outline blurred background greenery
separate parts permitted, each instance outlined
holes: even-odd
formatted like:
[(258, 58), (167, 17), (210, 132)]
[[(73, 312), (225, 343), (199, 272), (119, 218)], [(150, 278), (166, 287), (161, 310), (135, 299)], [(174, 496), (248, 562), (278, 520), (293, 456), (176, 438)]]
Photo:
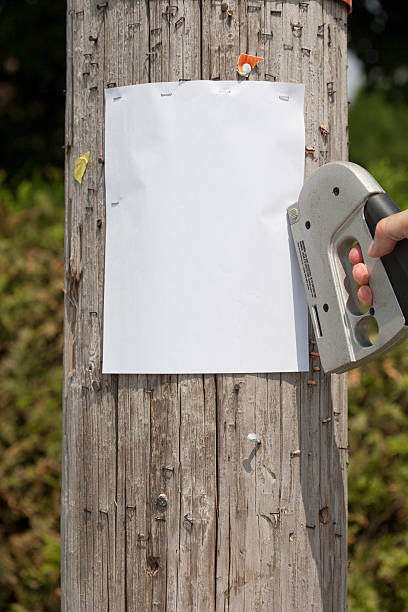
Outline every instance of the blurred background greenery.
[[(0, 288), (1, 292), (0, 331), (0, 612), (56, 612), (59, 608), (59, 529), (63, 267), (63, 132), (65, 73), (65, 2), (55, 0), (0, 0), (0, 129), (3, 145), (0, 149)], [(350, 374), (349, 567), (349, 607), (352, 612), (408, 612), (408, 353), (405, 344), (382, 359)], [(355, 0), (350, 23), (350, 64), (354, 93), (350, 110), (350, 159), (367, 167), (402, 208), (408, 208), (408, 61), (406, 32), (408, 5), (401, 0)]]

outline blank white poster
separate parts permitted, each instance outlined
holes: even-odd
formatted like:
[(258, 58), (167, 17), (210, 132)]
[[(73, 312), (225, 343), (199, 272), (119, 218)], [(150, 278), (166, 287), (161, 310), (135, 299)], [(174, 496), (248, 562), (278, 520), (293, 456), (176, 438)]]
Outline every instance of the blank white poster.
[(303, 183), (304, 161), (304, 85), (283, 83), (197, 81), (193, 82), (148, 84), (106, 89), (105, 165), (106, 181), (106, 237), (103, 360), (103, 373), (240, 373), (308, 370), (307, 307), (297, 262), (288, 232), (286, 208), (296, 202)]

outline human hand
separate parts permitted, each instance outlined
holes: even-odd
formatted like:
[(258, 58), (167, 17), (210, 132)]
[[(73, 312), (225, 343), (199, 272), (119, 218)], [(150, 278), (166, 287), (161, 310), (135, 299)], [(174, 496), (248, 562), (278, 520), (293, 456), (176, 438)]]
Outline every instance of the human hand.
[[(381, 257), (392, 252), (398, 241), (408, 237), (408, 209), (381, 219), (377, 224), (374, 239), (368, 250), (369, 257)], [(353, 276), (355, 280), (360, 286), (358, 293), (358, 297), (360, 301), (368, 306), (372, 305), (372, 293), (369, 284), (369, 275), (367, 267), (364, 263), (361, 247), (357, 245), (352, 247), (349, 253), (349, 260), (353, 267)]]

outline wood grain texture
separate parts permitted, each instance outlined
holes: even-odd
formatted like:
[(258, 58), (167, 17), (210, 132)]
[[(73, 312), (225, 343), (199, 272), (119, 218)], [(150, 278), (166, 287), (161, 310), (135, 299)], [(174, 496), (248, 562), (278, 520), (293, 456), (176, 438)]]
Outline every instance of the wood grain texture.
[[(250, 74), (250, 79), (306, 83), (305, 113), (306, 143), (305, 176), (327, 161), (347, 158), (346, 5), (336, 0), (232, 0), (227, 4), (217, 0), (67, 0), (66, 199), (63, 457), (62, 517), (62, 611), (67, 612), (211, 611), (250, 612), (258, 610), (340, 612), (347, 609), (347, 396), (345, 376), (326, 377), (319, 368), (319, 357), (311, 355), (310, 372), (301, 374), (117, 376), (101, 374), (105, 219), (104, 186), (104, 88), (122, 85), (184, 79), (235, 79), (239, 52), (247, 52), (265, 57)], [(81, 186), (73, 180), (74, 159), (90, 150), (90, 160)], [(246, 435), (256, 432), (261, 444), (250, 443)], [(311, 354), (317, 350), (311, 339)]]

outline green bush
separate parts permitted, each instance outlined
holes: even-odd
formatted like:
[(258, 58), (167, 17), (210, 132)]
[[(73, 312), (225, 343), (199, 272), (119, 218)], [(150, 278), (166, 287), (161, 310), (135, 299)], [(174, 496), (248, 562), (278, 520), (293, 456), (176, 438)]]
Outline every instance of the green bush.
[(5, 187), (4, 176), (0, 178), (0, 201), (2, 216), (0, 235), (0, 288), (2, 296), (0, 314), (0, 412), (2, 422), (0, 432), (0, 609), (15, 612), (46, 612), (59, 609), (59, 509), (60, 487), (61, 397), (61, 362), (63, 307), (63, 184), (60, 176), (52, 175), (48, 182), (37, 180), (22, 182), (14, 194)]
[(350, 399), (349, 404), (349, 433), (351, 448), (349, 478), (349, 546), (350, 562), (349, 577), (350, 609), (354, 612), (404, 612), (408, 606), (408, 357), (407, 344), (403, 344), (392, 352), (379, 360), (349, 374)]
[[(404, 343), (386, 356), (349, 374), (349, 430), (350, 452), (349, 487), (349, 606), (351, 612), (406, 612), (408, 608), (408, 343)], [(352, 108), (350, 117), (351, 159), (366, 166), (401, 208), (408, 208), (408, 148), (406, 139), (402, 138), (403, 128), (408, 126), (406, 107), (401, 105), (391, 106), (380, 93), (362, 93)]]

